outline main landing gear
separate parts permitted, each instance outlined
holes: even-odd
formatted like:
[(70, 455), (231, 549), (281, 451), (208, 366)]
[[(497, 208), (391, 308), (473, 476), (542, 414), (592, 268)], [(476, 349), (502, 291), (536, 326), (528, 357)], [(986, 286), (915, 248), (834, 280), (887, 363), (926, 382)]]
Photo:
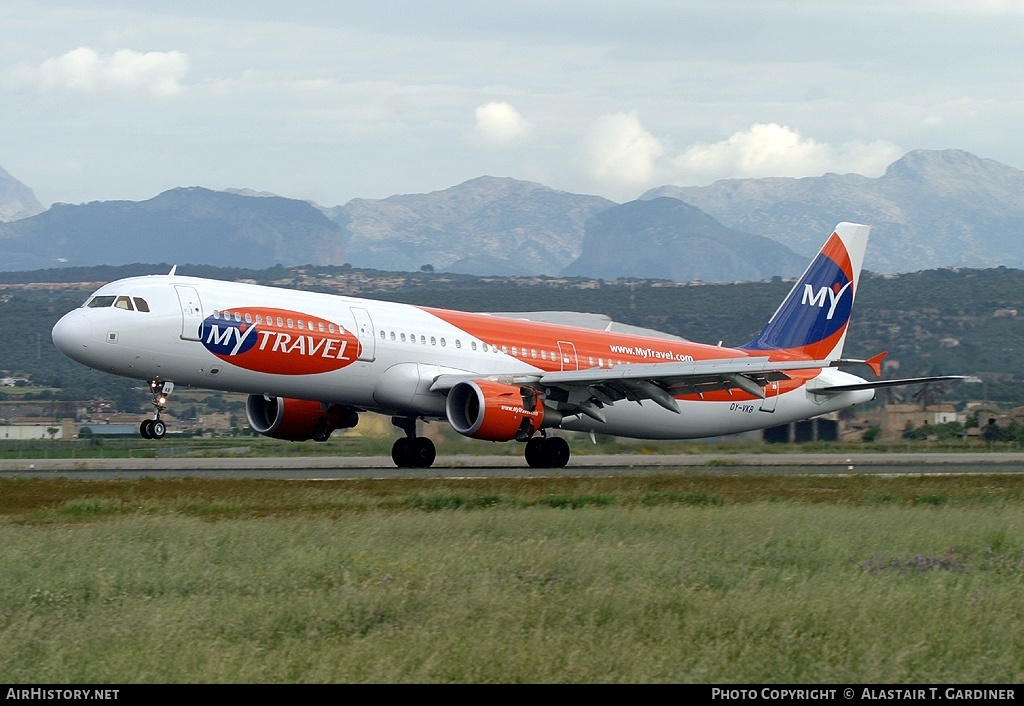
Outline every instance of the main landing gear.
[(392, 417), (392, 424), (404, 430), (407, 436), (397, 439), (393, 446), (391, 453), (395, 465), (400, 468), (429, 468), (433, 463), (436, 457), (436, 450), (432, 441), (425, 437), (416, 437), (416, 419), (405, 417)]
[(140, 425), (140, 435), (145, 439), (162, 439), (166, 432), (166, 425), (160, 418), (160, 413), (166, 409), (168, 398), (174, 387), (174, 383), (169, 381), (161, 382), (152, 379), (149, 383), (150, 391), (153, 396), (154, 415), (152, 419), (143, 420)]
[(567, 442), (561, 437), (532, 436), (526, 443), (525, 458), (529, 466), (535, 468), (564, 468), (570, 459), (570, 449)]

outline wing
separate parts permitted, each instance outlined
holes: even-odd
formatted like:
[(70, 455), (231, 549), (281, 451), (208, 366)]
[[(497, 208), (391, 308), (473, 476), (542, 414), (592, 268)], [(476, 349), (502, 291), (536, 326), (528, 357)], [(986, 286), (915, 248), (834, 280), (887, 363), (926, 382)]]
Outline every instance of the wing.
[(489, 375), (440, 375), (429, 388), (433, 391), (446, 392), (460, 382), (484, 378), (509, 384), (544, 388), (546, 398), (559, 403), (567, 414), (583, 414), (604, 422), (601, 407), (623, 400), (638, 402), (650, 400), (671, 411), (680, 412), (675, 396), (687, 394), (701, 395), (716, 390), (739, 389), (761, 398), (765, 396), (762, 388), (773, 381), (788, 379), (785, 370), (819, 369), (833, 365), (835, 361), (771, 361), (767, 356), (649, 364), (632, 364), (606, 368), (531, 374)]
[[(680, 412), (675, 396), (690, 394), (702, 395), (713, 391), (738, 389), (763, 399), (765, 395), (763, 388), (773, 381), (790, 379), (786, 371), (819, 369), (846, 364), (871, 364), (863, 360), (771, 361), (768, 356), (717, 359), (685, 362), (622, 365), (617, 367), (530, 374), (526, 373), (485, 375), (459, 374), (440, 375), (433, 382), (431, 390), (445, 393), (458, 383), (469, 380), (487, 379), (508, 384), (543, 388), (547, 399), (557, 402), (565, 414), (583, 414), (604, 423), (603, 407), (624, 400), (639, 402), (650, 400), (675, 413)], [(963, 376), (939, 376), (932, 377), (866, 382), (858, 384), (816, 388), (813, 394), (832, 395), (854, 390), (959, 379)]]

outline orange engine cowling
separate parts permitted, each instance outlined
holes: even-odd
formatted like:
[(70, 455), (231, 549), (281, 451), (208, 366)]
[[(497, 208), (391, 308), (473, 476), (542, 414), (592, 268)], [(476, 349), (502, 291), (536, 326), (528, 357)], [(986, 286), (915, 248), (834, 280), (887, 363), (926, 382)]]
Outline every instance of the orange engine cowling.
[(561, 422), (561, 414), (553, 409), (544, 407), (542, 397), (530, 388), (484, 380), (474, 380), (457, 383), (449, 392), (446, 404), (446, 412), (449, 423), (459, 433), (473, 438), (496, 441), (528, 438), (543, 426), (555, 426)]
[(327, 440), (335, 429), (354, 427), (358, 422), (358, 414), (351, 407), (308, 400), (250, 395), (247, 401), (246, 408), (247, 417), (251, 428), (261, 434), (273, 438), (294, 441), (302, 441), (310, 439), (321, 441)]

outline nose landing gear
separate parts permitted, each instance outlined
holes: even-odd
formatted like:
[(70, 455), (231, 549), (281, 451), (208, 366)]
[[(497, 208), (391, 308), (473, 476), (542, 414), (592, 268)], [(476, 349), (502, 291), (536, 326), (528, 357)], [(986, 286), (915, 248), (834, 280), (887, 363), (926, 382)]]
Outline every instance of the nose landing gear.
[(152, 379), (149, 383), (150, 390), (153, 396), (154, 415), (152, 419), (143, 420), (140, 425), (140, 435), (145, 439), (162, 439), (166, 432), (166, 425), (160, 418), (160, 413), (166, 409), (168, 398), (174, 387), (174, 383), (169, 381), (161, 382)]

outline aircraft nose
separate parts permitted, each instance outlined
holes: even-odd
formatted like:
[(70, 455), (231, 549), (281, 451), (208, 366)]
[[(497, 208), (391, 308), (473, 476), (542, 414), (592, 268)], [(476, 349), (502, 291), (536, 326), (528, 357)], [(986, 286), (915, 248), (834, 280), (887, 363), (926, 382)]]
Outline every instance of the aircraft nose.
[(76, 310), (67, 314), (56, 323), (51, 332), (51, 338), (56, 348), (65, 355), (74, 359), (82, 354), (88, 347), (91, 342), (92, 326), (89, 319)]

